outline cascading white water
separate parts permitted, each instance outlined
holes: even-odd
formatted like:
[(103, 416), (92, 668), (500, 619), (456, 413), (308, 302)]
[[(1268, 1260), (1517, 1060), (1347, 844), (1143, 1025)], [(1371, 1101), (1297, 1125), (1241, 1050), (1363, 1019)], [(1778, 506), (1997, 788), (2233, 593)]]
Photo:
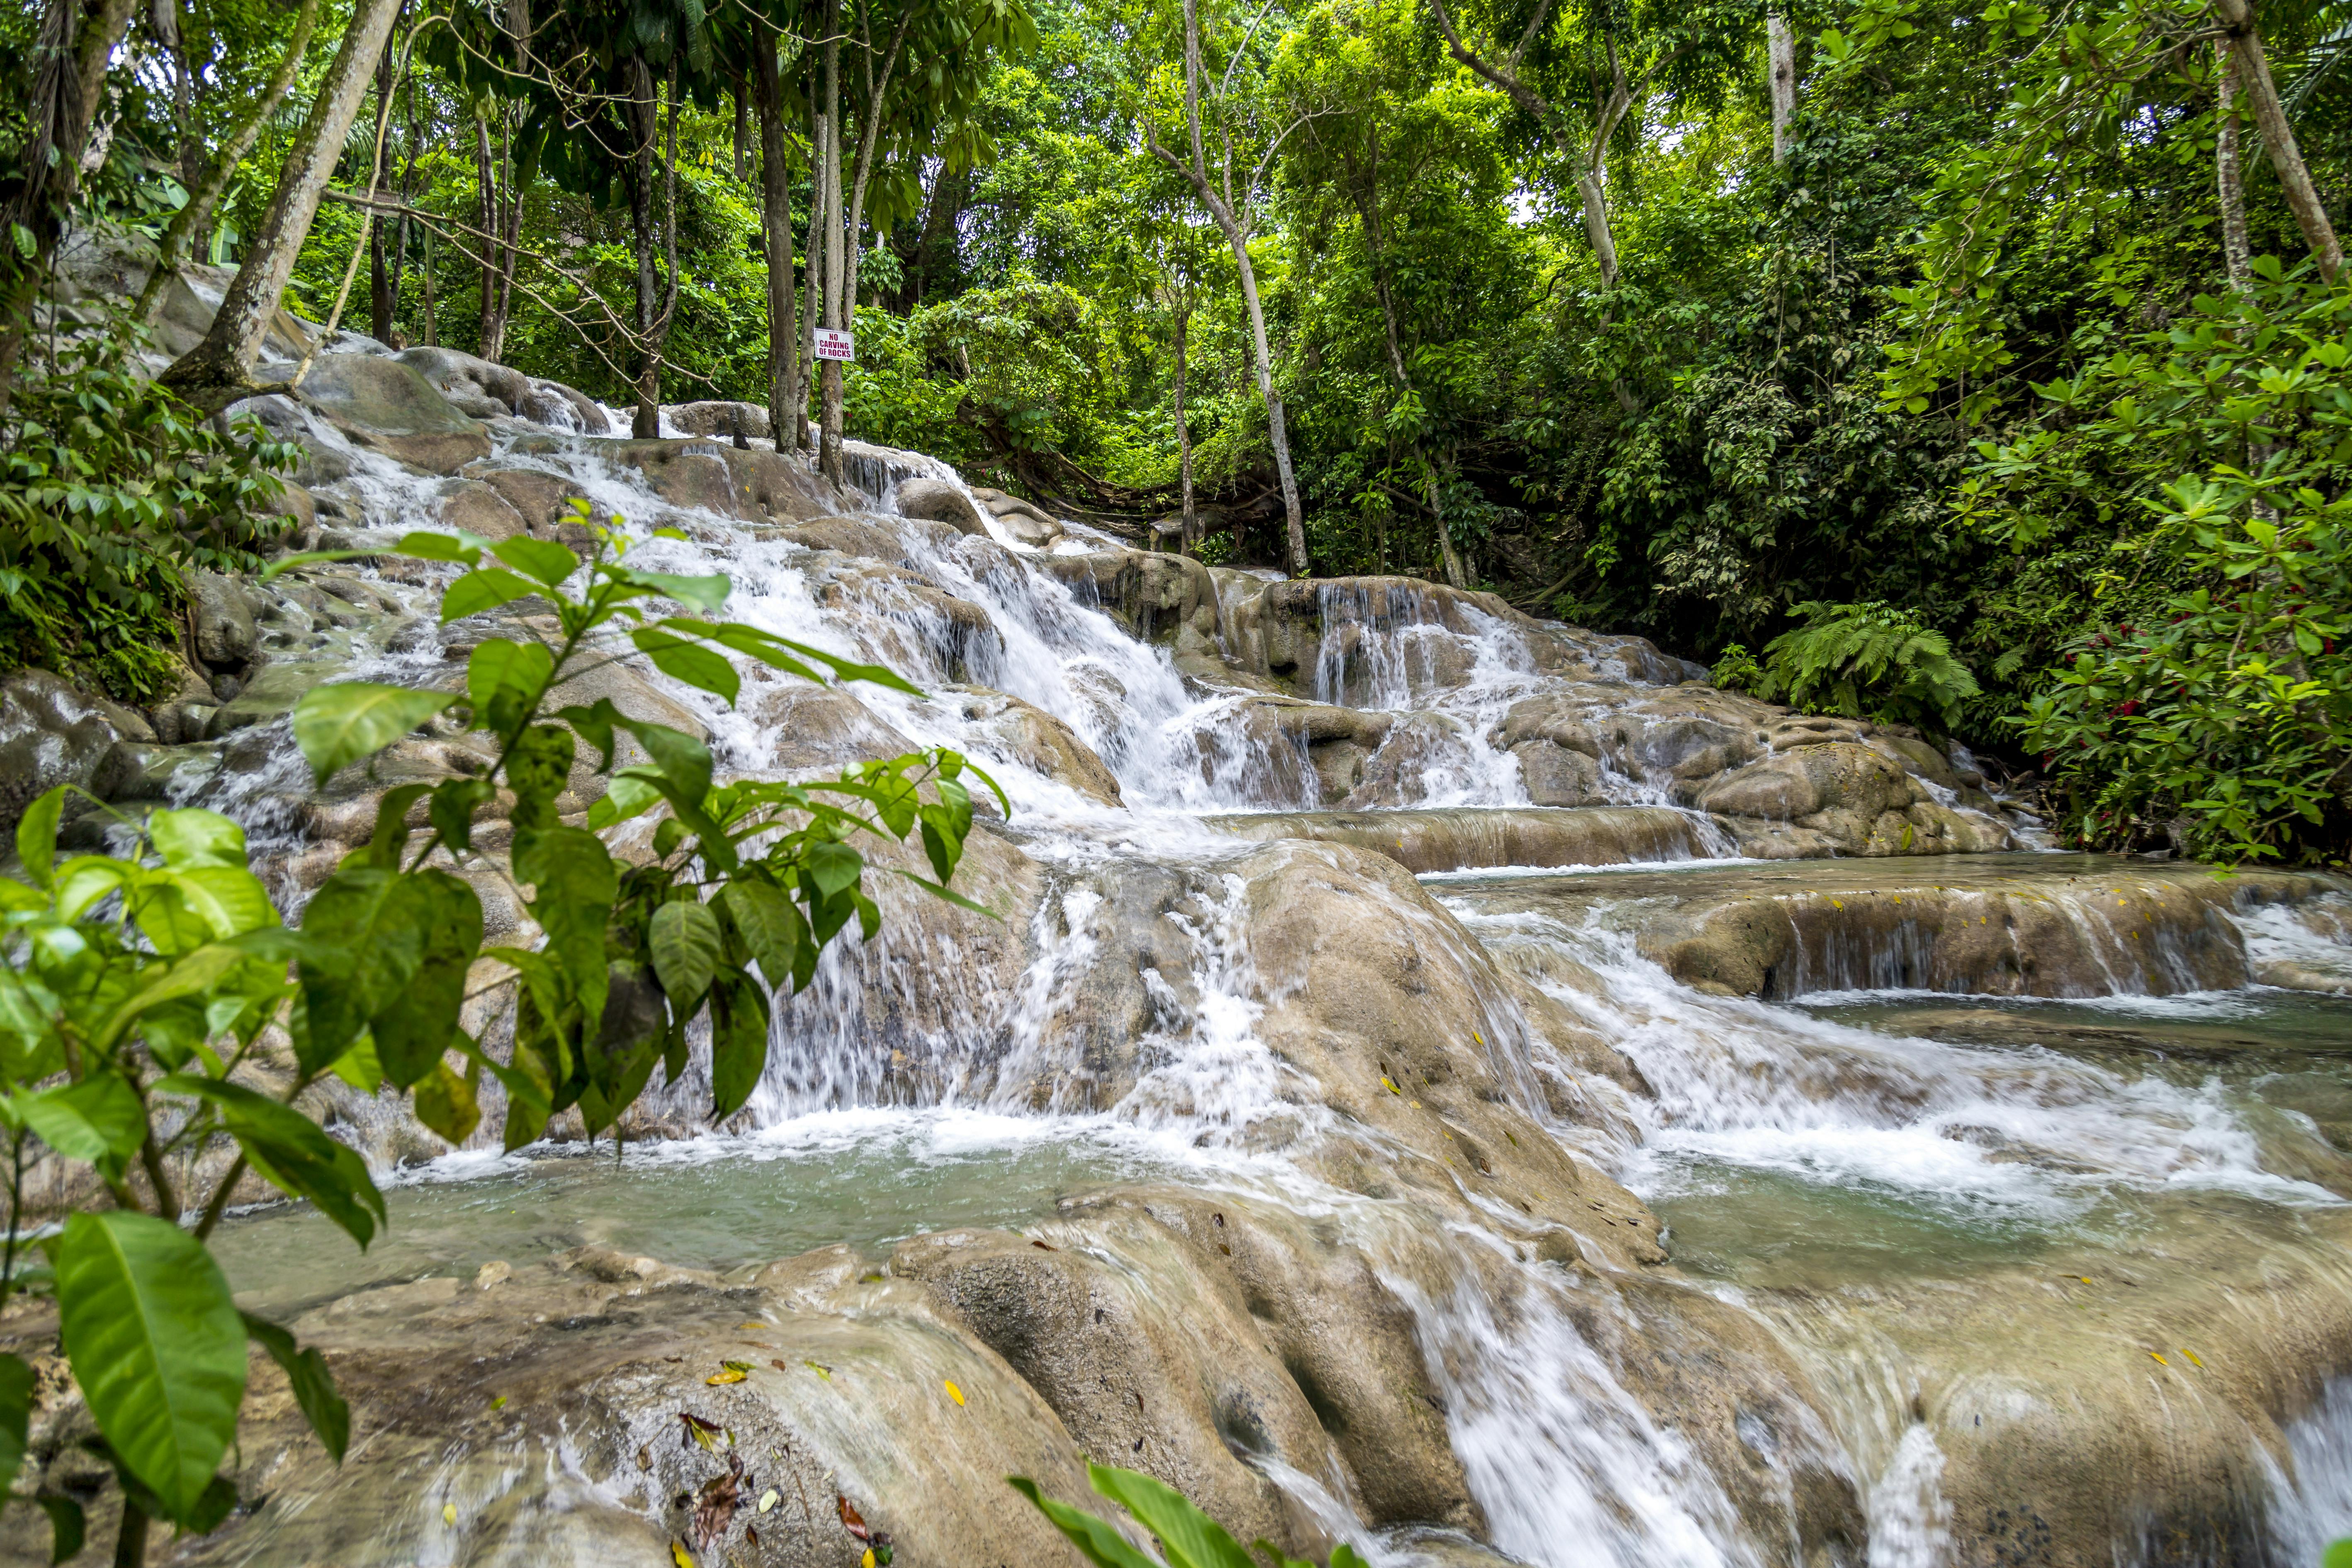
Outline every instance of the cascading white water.
[[(829, 1116), (982, 1125), (992, 1139), (1027, 1118), (1075, 1149), (1109, 1146), (1216, 1181), (1248, 1180), (1318, 1213), (1332, 1200), (1290, 1162), (1333, 1122), (1260, 1028), (1274, 989), (1255, 969), (1235, 859), (1255, 847), (1202, 826), (1202, 813), (1316, 807), (1304, 757), (1273, 769), (1246, 725), (1248, 692), (1209, 689), (1010, 542), (898, 531), (905, 559), (928, 584), (982, 612), (986, 635), (949, 620), (919, 584), (875, 576), (828, 596), (840, 560), (741, 521), (698, 512), (686, 539), (651, 539), (646, 525), (677, 510), (590, 444), (503, 458), (562, 478), (637, 536), (632, 557), (660, 570), (730, 575), (729, 616), (847, 657), (887, 663), (937, 695), (928, 700), (859, 688), (866, 710), (913, 743), (956, 746), (988, 766), (1013, 799), (1012, 832), (1046, 876), (1016, 981), (970, 986), (941, 936), (914, 925), (828, 952), (814, 988), (780, 1015), (770, 1069), (744, 1120), (784, 1142)], [(2324, 1182), (2280, 1171), (2281, 1130), (2260, 1126), (2236, 1091), (2058, 1054), (1908, 1038), (1786, 1006), (1706, 995), (1675, 982), (1617, 930), (1489, 912), (1444, 882), (1433, 887), (1470, 933), (1639, 1068), (1646, 1092), (1587, 1081), (1634, 1140), (1585, 1131), (1576, 1146), (1658, 1201), (1768, 1179), (1812, 1192), (1864, 1192), (1952, 1215), (2048, 1229), (2072, 1223), (2114, 1188), (2210, 1189), (2286, 1205), (2339, 1202)], [(1382, 1277), (1405, 1303), (1446, 1405), (1450, 1437), (1497, 1547), (1531, 1564), (1742, 1565), (1768, 1561), (1704, 1457), (1639, 1400), (1578, 1321), (1636, 1309), (1521, 1252), (1500, 1226), (1459, 1229), (1450, 1268), (1399, 1248)], [(1418, 608), (1376, 610), (1360, 588), (1323, 588), (1314, 700), (1397, 713), (1423, 744), (1406, 799), (1432, 806), (1524, 805), (1518, 762), (1489, 739), (1511, 705), (1546, 689), (1521, 627), (1466, 607), (1461, 633)], [(1945, 1456), (1892, 1385), (1842, 1399), (1841, 1429), (1821, 1440), (1853, 1476), (1868, 1516), (1871, 1568), (1927, 1568), (1948, 1560), (1950, 1522), (1938, 1489)], [(1084, 1071), (1092, 965), (1147, 880), (1156, 963), (1144, 971), (1133, 1084), (1113, 1105), (1094, 1104)], [(2273, 1515), (2279, 1559), (2345, 1524), (2352, 1493), (2352, 1394), (2340, 1381), (2295, 1434)], [(1112, 807), (1024, 760), (987, 715), (949, 689), (966, 683), (1014, 696), (1067, 724), (1116, 775), (1124, 805)], [(751, 670), (739, 705), (666, 687), (708, 730), (722, 769), (759, 774), (796, 738)], [(1563, 1082), (1563, 1046), (1498, 994), (1478, 1030), (1508, 1093), (1540, 1111), (1543, 1082)], [(267, 764), (210, 797), (282, 844), (294, 840), (301, 764), (280, 735)], [(2256, 962), (2324, 966), (2347, 951), (2327, 921), (2268, 909), (2240, 917)], [(356, 451), (346, 489), (377, 529), (425, 526), (409, 479)], [(357, 674), (425, 685), (449, 678), (433, 637), (378, 648)], [(1665, 773), (1613, 743), (1601, 777), (1610, 799), (1673, 805)], [(961, 481), (931, 460), (866, 452), (853, 473), (877, 510), (908, 475)], [(1347, 1505), (1322, 1479), (1267, 1470), (1325, 1518)], [(686, 1121), (708, 1088), (692, 1075), (659, 1100)], [(920, 994), (915, 1026), (883, 1018), (873, 1001)], [(1730, 852), (1722, 830), (1694, 812), (1706, 847)], [(1867, 982), (1881, 953), (1860, 953), (1847, 968)], [(2229, 1004), (2192, 995), (2163, 1004), (2179, 1011)], [(1403, 1551), (1368, 1542), (1376, 1561), (1412, 1562)], [(1562, 959), (1586, 979), (1569, 984), (1546, 970)]]

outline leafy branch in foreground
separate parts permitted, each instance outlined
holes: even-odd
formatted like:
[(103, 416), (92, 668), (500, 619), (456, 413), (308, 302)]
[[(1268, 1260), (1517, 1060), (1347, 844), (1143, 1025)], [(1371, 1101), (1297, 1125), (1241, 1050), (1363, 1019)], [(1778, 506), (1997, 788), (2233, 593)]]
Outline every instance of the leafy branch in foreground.
[[(361, 1091), (410, 1090), (418, 1120), (455, 1143), (474, 1133), (485, 1071), (505, 1089), (507, 1148), (540, 1138), (552, 1116), (575, 1107), (590, 1137), (614, 1126), (661, 1065), (673, 1084), (688, 1068), (688, 1024), (708, 1016), (713, 1119), (739, 1110), (765, 1069), (772, 994), (808, 984), (824, 948), (855, 919), (866, 938), (881, 924), (855, 839), (919, 837), (933, 876), (896, 872), (960, 907), (988, 913), (950, 888), (972, 817), (963, 758), (944, 749), (864, 763), (826, 783), (719, 782), (703, 742), (598, 702), (549, 709), (565, 681), (634, 652), (677, 679), (733, 700), (739, 655), (799, 678), (856, 679), (914, 691), (896, 675), (737, 623), (711, 621), (730, 590), (725, 576), (682, 577), (629, 567), (619, 535), (601, 528), (589, 560), (548, 542), (411, 533), (396, 552), (467, 567), (442, 595), (444, 624), (530, 595), (554, 605), (555, 636), (488, 639), (473, 649), (462, 691), (426, 691), (352, 681), (316, 688), (296, 708), (292, 731), (320, 784), (433, 720), (488, 737), (497, 761), (485, 773), (385, 791), (370, 841), (347, 857), (289, 928), (250, 868), (242, 828), (208, 810), (165, 810), (133, 824), (123, 853), (57, 858), (64, 788), (36, 800), (16, 830), (21, 875), (0, 882), (0, 1120), (10, 1210), (0, 1258), (0, 1309), (19, 1291), (55, 1298), (63, 1348), (125, 1497), (118, 1561), (141, 1561), (151, 1519), (202, 1533), (228, 1515), (237, 1490), (218, 1468), (236, 1434), (253, 1342), (283, 1369), (299, 1408), (340, 1463), (351, 1419), (321, 1355), (273, 1323), (240, 1313), (205, 1243), (248, 1172), (323, 1212), (364, 1247), (388, 1218), (365, 1162), (302, 1109), (303, 1094), (331, 1074)], [(527, 884), (541, 946), (484, 946), (480, 900), (463, 872)], [(12, 1486), (26, 1448), (36, 1383), (22, 1359), (0, 1354), (0, 1491)], [(56, 1225), (35, 1231), (24, 1205), (35, 1166), (47, 1161), (88, 1173), (61, 1185), (88, 1195)], [(513, 986), (512, 1059), (499, 1061), (462, 1023), (466, 1004)], [(583, 742), (608, 787), (580, 824), (558, 815)], [(50, 1512), (59, 1560), (79, 1549), (84, 1521), (71, 1498), (19, 1498)], [(625, 864), (598, 834), (650, 816), (650, 857)], [(233, 1143), (235, 1160), (190, 1191), (173, 1184), (200, 1150)], [(511, 834), (503, 867), (477, 838), (477, 824), (502, 816)], [(649, 761), (615, 768), (624, 736)]]
[[(1151, 1477), (1135, 1471), (1089, 1463), (1088, 1474), (1096, 1491), (1121, 1505), (1157, 1537), (1168, 1568), (1265, 1568), (1240, 1547), (1222, 1526), (1177, 1491)], [(1033, 1502), (1097, 1568), (1160, 1568), (1107, 1520), (1045, 1496), (1033, 1479), (1012, 1476), (1007, 1482)], [(1262, 1539), (1254, 1544), (1274, 1568), (1316, 1568), (1313, 1563), (1288, 1557)], [(1368, 1568), (1363, 1557), (1342, 1542), (1331, 1552), (1328, 1568)]]

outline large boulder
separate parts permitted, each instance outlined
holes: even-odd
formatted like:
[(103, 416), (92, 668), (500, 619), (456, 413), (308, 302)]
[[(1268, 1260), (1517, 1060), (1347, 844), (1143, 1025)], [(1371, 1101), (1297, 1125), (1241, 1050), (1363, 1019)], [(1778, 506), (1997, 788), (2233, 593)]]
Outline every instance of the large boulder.
[(609, 421), (603, 408), (584, 395), (560, 383), (534, 379), (509, 367), (439, 346), (419, 346), (398, 355), (462, 411), (478, 417), (514, 416), (541, 425), (599, 437), (609, 432)]
[(893, 503), (902, 516), (947, 524), (966, 535), (989, 536), (985, 520), (971, 497), (957, 486), (941, 479), (919, 476), (900, 480), (893, 491)]
[(737, 437), (767, 441), (771, 439), (772, 423), (768, 408), (748, 402), (718, 400), (664, 406), (660, 412), (664, 421), (687, 436), (733, 442)]
[(434, 474), (453, 474), (468, 462), (487, 456), (491, 447), (488, 428), (454, 407), (415, 366), (397, 359), (354, 353), (328, 353), (318, 356), (300, 389), (301, 396), (323, 412), (353, 443)]
[(0, 832), (11, 832), (31, 802), (62, 784), (88, 788), (119, 741), (153, 741), (154, 731), (134, 713), (101, 697), (82, 690), (49, 671), (26, 668), (0, 678)]
[(966, 721), (982, 724), (1008, 759), (1104, 806), (1121, 805), (1119, 780), (1067, 722), (1018, 697), (981, 687), (952, 687), (940, 695), (956, 703)]

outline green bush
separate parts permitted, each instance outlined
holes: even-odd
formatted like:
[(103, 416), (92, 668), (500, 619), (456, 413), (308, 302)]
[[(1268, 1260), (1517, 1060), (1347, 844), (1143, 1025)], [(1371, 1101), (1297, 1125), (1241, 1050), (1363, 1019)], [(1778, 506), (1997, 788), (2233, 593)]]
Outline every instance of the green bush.
[(251, 420), (224, 429), (135, 372), (138, 330), (118, 316), (100, 330), (68, 340), (16, 387), (0, 440), (0, 669), (32, 664), (82, 668), (120, 699), (144, 702), (161, 695), (172, 671), (187, 570), (258, 567), (256, 551), (290, 525), (265, 510), (281, 492), (277, 472), (291, 471), (300, 448), (273, 440)]
[(1746, 689), (1769, 700), (1782, 700), (1808, 711), (1880, 719), (1949, 731), (1957, 727), (1960, 705), (1980, 689), (1970, 670), (1952, 656), (1948, 639), (1906, 610), (1874, 600), (1847, 605), (1811, 602), (1791, 607), (1806, 623), (1769, 642), (1760, 672), (1742, 648), (1736, 662), (1727, 648), (1722, 664)]

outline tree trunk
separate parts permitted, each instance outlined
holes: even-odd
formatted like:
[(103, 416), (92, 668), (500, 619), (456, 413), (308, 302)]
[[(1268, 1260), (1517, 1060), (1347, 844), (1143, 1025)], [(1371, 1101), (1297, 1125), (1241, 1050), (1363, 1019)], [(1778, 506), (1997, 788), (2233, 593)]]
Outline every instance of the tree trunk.
[(1797, 101), (1797, 80), (1793, 34), (1786, 16), (1779, 12), (1768, 14), (1766, 21), (1774, 163), (1785, 163), (1789, 142), (1789, 129)]
[(35, 53), (37, 62), (21, 184), (13, 191), (0, 217), (34, 234), (34, 256), (22, 260), (12, 247), (0, 267), (0, 416), (6, 413), (38, 292), (48, 275), (78, 185), (110, 59), (123, 36), (133, 10), (131, 0), (48, 0)]
[(751, 87), (757, 97), (761, 163), (762, 218), (770, 335), (767, 359), (771, 425), (777, 452), (797, 451), (805, 445), (805, 401), (799, 387), (797, 342), (801, 335), (793, 278), (793, 239), (791, 224), (791, 174), (785, 146), (776, 38), (762, 34), (755, 44)]
[(634, 143), (630, 155), (628, 182), (635, 257), (635, 321), (637, 349), (632, 433), (635, 438), (646, 439), (658, 437), (658, 365), (652, 352), (657, 282), (655, 266), (653, 224), (654, 169), (657, 118), (649, 68), (641, 54), (633, 56), (630, 81), (629, 126)]
[(739, 186), (747, 183), (748, 117), (745, 76), (739, 70), (730, 77), (730, 95), (733, 104), (732, 140), (732, 166), (734, 181)]
[(1186, 416), (1185, 404), (1187, 372), (1187, 334), (1192, 308), (1189, 298), (1181, 304), (1174, 321), (1174, 416), (1180, 456), (1181, 552), (1188, 557), (1196, 555), (1201, 537), (1194, 497), (1192, 445)]
[(1282, 401), (1274, 384), (1268, 341), (1255, 272), (1247, 251), (1247, 233), (1239, 216), (1217, 193), (1209, 179), (1203, 149), (1199, 98), (1201, 40), (1197, 0), (1184, 0), (1185, 47), (1185, 112), (1191, 155), (1189, 165), (1152, 142), (1150, 149), (1185, 178), (1228, 242), (1234, 257), (1250, 326), (1257, 385), (1267, 411), (1269, 437), (1285, 505), (1289, 570), (1295, 575), (1305, 576), (1310, 568), (1303, 530), (1303, 515), (1288, 447)]
[(343, 145), (346, 133), (366, 94), (375, 60), (383, 52), (401, 0), (359, 0), (341, 48), (328, 68), (316, 100), (283, 165), (275, 193), (257, 232), (253, 247), (227, 292), (205, 340), (172, 365), (159, 380), (209, 414), (254, 393), (250, 367), (282, 300), (282, 293)]
[(431, 227), (426, 227), (423, 234), (423, 259), (421, 283), (423, 322), (421, 342), (427, 346), (438, 346), (436, 277), (435, 238)]
[(2243, 294), (2252, 288), (2251, 250), (2243, 194), (2236, 64), (2231, 50), (2224, 44), (2216, 44), (2219, 105), (2217, 115), (2216, 173), (2225, 268), (2232, 290)]
[(2245, 92), (2273, 168), (2304, 238), (2327, 283), (2335, 284), (2343, 270), (2343, 251), (2325, 206), (2315, 188), (2277, 93), (2250, 0), (2214, 0), (2214, 7), (2231, 34), (2239, 87)]
[[(393, 301), (386, 256), (386, 226), (379, 220), (369, 226), (370, 313), (371, 335), (379, 342), (390, 343), (392, 332)], [(375, 71), (379, 125), (389, 114), (394, 90), (394, 58), (389, 37)]]
[(794, 363), (793, 384), (801, 398), (800, 440), (803, 449), (813, 449), (817, 437), (807, 426), (807, 401), (816, 378), (812, 353), (814, 329), (821, 322), (825, 251), (823, 242), (824, 199), (825, 134), (824, 115), (811, 95), (812, 205), (807, 226), (803, 262), (804, 282), (800, 320), (802, 325), (792, 346)]
[(870, 44), (865, 53), (867, 64), (868, 110), (855, 163), (849, 197), (846, 232), (848, 250), (845, 281), (848, 321), (854, 322), (857, 301), (856, 287), (862, 249), (863, 205), (882, 127), (885, 99), (917, 7), (910, 3), (905, 5), (877, 76), (872, 64)]
[[(825, 145), (822, 174), (824, 192), (824, 326), (838, 330), (843, 327), (845, 271), (840, 135), (840, 0), (826, 0), (824, 13), (825, 41), (823, 57)], [(845, 482), (843, 453), (843, 375), (840, 362), (829, 359), (823, 363), (820, 383), (820, 471), (836, 486)]]
[(317, 0), (303, 0), (292, 36), (268, 85), (226, 135), (216, 153), (188, 184), (189, 199), (175, 215), (158, 245), (158, 263), (142, 289), (136, 310), (140, 320), (152, 323), (157, 317), (167, 284), (184, 268), (197, 245), (210, 237), (213, 213), (223, 193), (292, 87), (313, 30), (317, 13)]

